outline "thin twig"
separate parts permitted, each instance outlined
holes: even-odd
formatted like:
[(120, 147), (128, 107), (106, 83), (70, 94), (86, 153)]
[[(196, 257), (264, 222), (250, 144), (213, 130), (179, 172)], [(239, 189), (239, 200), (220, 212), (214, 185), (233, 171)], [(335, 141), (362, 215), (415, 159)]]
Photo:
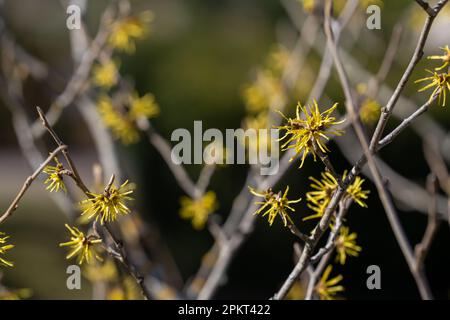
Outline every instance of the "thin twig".
[(67, 149), (67, 145), (60, 145), (52, 152), (50, 154), (47, 158), (34, 172), (34, 173), (27, 178), (18, 194), (16, 196), (13, 201), (5, 212), (0, 218), (0, 224), (2, 224), (7, 218), (11, 216), (18, 207), (20, 201), (32, 183), (46, 166), (54, 159), (57, 154)]

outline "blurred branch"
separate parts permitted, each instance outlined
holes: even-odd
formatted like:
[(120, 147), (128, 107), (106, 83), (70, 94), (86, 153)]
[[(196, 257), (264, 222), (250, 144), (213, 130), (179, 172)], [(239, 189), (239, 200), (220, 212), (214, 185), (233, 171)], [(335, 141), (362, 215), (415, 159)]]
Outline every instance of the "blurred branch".
[(431, 200), (429, 206), (428, 223), (424, 234), (422, 239), (420, 243), (416, 245), (415, 250), (415, 257), (416, 269), (420, 270), (424, 270), (424, 262), (428, 254), (435, 236), (438, 229), (439, 221), (437, 215), (436, 205), (437, 183), (436, 176), (433, 174), (429, 174), (427, 181), (427, 189), (430, 195)]

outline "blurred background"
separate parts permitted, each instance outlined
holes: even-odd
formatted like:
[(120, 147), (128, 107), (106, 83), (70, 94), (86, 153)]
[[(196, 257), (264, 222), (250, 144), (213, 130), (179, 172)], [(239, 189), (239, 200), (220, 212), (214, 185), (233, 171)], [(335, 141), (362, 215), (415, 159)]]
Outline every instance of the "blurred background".
[[(173, 130), (180, 128), (192, 129), (194, 120), (202, 120), (204, 128), (239, 128), (246, 113), (242, 90), (255, 79), (256, 71), (265, 64), (269, 55), (280, 43), (288, 50), (292, 50), (298, 33), (286, 8), (298, 7), (297, 22), (301, 24), (307, 15), (298, 1), (254, 0), (131, 0), (132, 12), (151, 10), (154, 16), (149, 37), (139, 41), (134, 55), (120, 55), (120, 73), (131, 82), (140, 94), (153, 93), (161, 109), (160, 117), (151, 120), (154, 128), (169, 141)], [(66, 289), (66, 267), (72, 262), (65, 260), (65, 251), (57, 246), (66, 239), (65, 217), (50, 199), (42, 183), (34, 183), (14, 216), (3, 225), (1, 231), (8, 233), (16, 246), (8, 256), (15, 262), (15, 268), (3, 269), (3, 284), (17, 288), (31, 288), (35, 299), (78, 299), (91, 297), (90, 283), (84, 280), (81, 291)], [(183, 280), (187, 281), (198, 270), (201, 259), (214, 242), (207, 230), (195, 231), (188, 220), (180, 219), (179, 200), (183, 193), (157, 151), (144, 138), (138, 143), (126, 147), (117, 141), (115, 145), (125, 176), (138, 185), (135, 205), (144, 220), (158, 226), (160, 236), (170, 250)], [(343, 296), (348, 299), (419, 299), (418, 292), (372, 184), (368, 181), (364, 184), (371, 192), (367, 210), (355, 205), (350, 209), (347, 222), (351, 229), (358, 233), (358, 243), (363, 249), (358, 258), (350, 258), (345, 267), (335, 266), (334, 273), (342, 273), (346, 290)], [(51, 81), (30, 79), (24, 83), (25, 105), (30, 118), (36, 118), (34, 107), (39, 104), (44, 110), (64, 87), (73, 70), (65, 7), (57, 0), (4, 0), (2, 13), (5, 25), (22, 47), (49, 66)], [(258, 219), (255, 230), (232, 262), (225, 285), (220, 288), (215, 298), (232, 299), (266, 299), (274, 294), (294, 266), (292, 243), (295, 239), (278, 221), (270, 228), (265, 219)], [(341, 38), (342, 46), (349, 48), (351, 54), (368, 72), (377, 73), (396, 23), (401, 20), (404, 28), (398, 51), (385, 83), (391, 88), (395, 86), (410, 58), (425, 16), (413, 0), (383, 1), (381, 30), (368, 30), (365, 26), (366, 13), (363, 6), (359, 7)], [(13, 128), (11, 115), (4, 100), (0, 100), (0, 208), (7, 208), (31, 170), (19, 147)], [(412, 130), (408, 130), (382, 152), (383, 159), (400, 174), (423, 187), (430, 171), (423, 155), (421, 138)], [(84, 178), (92, 182), (92, 165), (99, 161), (86, 127), (76, 108), (68, 107), (55, 129), (69, 146)], [(450, 298), (450, 234), (447, 222), (442, 222), (427, 261), (426, 270), (435, 298), (446, 299)], [(243, 187), (248, 168), (242, 165), (220, 167), (212, 178), (210, 188), (216, 192), (220, 206), (217, 213), (224, 222), (234, 198)], [(313, 48), (299, 74), (300, 78), (285, 113), (293, 114), (296, 102), (306, 100), (320, 66), (321, 52)], [(291, 168), (277, 186), (281, 189), (289, 183), (294, 199), (310, 190), (308, 177), (320, 175), (321, 165), (308, 159), (302, 169)], [(419, 242), (426, 227), (427, 216), (399, 203), (400, 217), (412, 243)], [(449, 44), (450, 12), (447, 8), (433, 27), (425, 54), (438, 54), (438, 48)], [(94, 35), (107, 1), (89, 1), (86, 16), (89, 32)], [(369, 291), (366, 286), (366, 267), (374, 264), (380, 266), (382, 289)], [(450, 124), (449, 108), (435, 106), (428, 114), (446, 133)], [(327, 96), (343, 105), (343, 94), (333, 74), (326, 88)], [(351, 167), (336, 144), (331, 143), (332, 157), (340, 171)], [(298, 206), (293, 218), (305, 231), (313, 227), (313, 222), (301, 223), (301, 218), (309, 213), (303, 201)], [(411, 80), (404, 92), (405, 96), (420, 105), (427, 97), (416, 92), (418, 88)], [(423, 78), (430, 62), (424, 59), (413, 74), (412, 79)], [(193, 165), (186, 168), (195, 180), (202, 167)], [(367, 79), (352, 79), (354, 86)]]

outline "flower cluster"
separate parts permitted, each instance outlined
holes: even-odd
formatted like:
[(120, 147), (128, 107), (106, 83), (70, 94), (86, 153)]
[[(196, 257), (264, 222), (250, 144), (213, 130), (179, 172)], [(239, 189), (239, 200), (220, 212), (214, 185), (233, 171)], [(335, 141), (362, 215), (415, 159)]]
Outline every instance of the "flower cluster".
[[(108, 96), (104, 95), (101, 96), (98, 102), (98, 109), (105, 125), (111, 129), (115, 137), (120, 140), (126, 145), (134, 143), (139, 140), (139, 133), (135, 122), (142, 118), (153, 118), (159, 114), (159, 107), (152, 94), (147, 94), (141, 97), (134, 93), (129, 98), (126, 104), (115, 105), (113, 101)], [(122, 112), (119, 109), (121, 106)]]
[(105, 188), (104, 192), (98, 194), (96, 193), (90, 193), (89, 198), (82, 201), (81, 205), (83, 209), (82, 215), (86, 215), (89, 220), (95, 218), (96, 221), (100, 221), (102, 225), (106, 222), (112, 222), (117, 220), (118, 215), (125, 215), (129, 214), (131, 210), (127, 207), (126, 202), (134, 199), (129, 195), (133, 193), (134, 186), (127, 180), (117, 188), (113, 183)]
[(318, 104), (315, 100), (313, 105), (306, 107), (298, 103), (295, 118), (288, 118), (281, 113), (282, 116), (287, 120), (287, 124), (278, 128), (285, 131), (285, 135), (279, 141), (286, 140), (282, 146), (282, 150), (295, 149), (295, 156), (302, 154), (300, 168), (301, 168), (308, 154), (312, 154), (315, 161), (318, 150), (324, 154), (329, 151), (324, 142), (330, 139), (327, 135), (336, 135), (338, 136), (342, 134), (342, 130), (333, 129), (333, 126), (343, 123), (345, 120), (338, 120), (330, 114), (337, 108), (337, 103), (324, 112), (320, 112)]
[[(314, 214), (303, 218), (306, 220), (322, 217), (333, 195), (338, 187), (338, 183), (335, 177), (330, 172), (322, 172), (320, 180), (313, 177), (308, 178), (312, 181), (311, 185), (312, 191), (307, 192), (306, 199), (308, 202), (308, 207), (315, 212)], [(364, 181), (361, 177), (357, 176), (351, 184), (347, 187), (345, 197), (350, 197), (351, 198), (362, 207), (367, 207), (367, 204), (363, 201), (368, 198), (369, 191), (361, 189)], [(342, 180), (344, 181), (346, 177), (345, 171)]]
[(15, 247), (11, 244), (7, 244), (7, 239), (8, 241), (9, 236), (6, 236), (4, 233), (0, 232), (0, 266), (13, 267), (14, 265), (12, 262), (7, 260), (1, 257), (5, 254), (5, 253)]
[(45, 190), (49, 190), (51, 192), (57, 192), (60, 190), (64, 190), (62, 191), (67, 192), (66, 186), (65, 185), (63, 179), (64, 173), (63, 175), (64, 168), (63, 166), (55, 156), (54, 160), (56, 164), (55, 166), (47, 165), (43, 170), (44, 173), (48, 175), (47, 179), (44, 182), (44, 184), (48, 185)]
[[(92, 83), (101, 89), (97, 103), (99, 113), (104, 123), (112, 132), (116, 139), (118, 139), (125, 145), (136, 143), (139, 139), (139, 129), (144, 130), (148, 125), (142, 120), (156, 117), (159, 113), (159, 107), (153, 95), (148, 93), (141, 97), (135, 92), (131, 92), (126, 85), (118, 85), (120, 80), (119, 68), (120, 62), (118, 58), (101, 57), (102, 59), (99, 64), (93, 67), (92, 74)], [(108, 39), (108, 43), (112, 52), (117, 51), (129, 54), (134, 54), (136, 47), (135, 41), (144, 38), (148, 33), (148, 24), (153, 20), (153, 15), (150, 11), (146, 11), (136, 16), (129, 16), (119, 21), (113, 23), (110, 37)], [(108, 92), (114, 87), (113, 92)]]
[(85, 262), (89, 264), (92, 260), (92, 257), (101, 260), (101, 259), (97, 254), (95, 250), (95, 245), (101, 243), (101, 239), (94, 236), (85, 236), (85, 234), (75, 227), (71, 227), (67, 224), (64, 226), (68, 229), (70, 236), (70, 241), (63, 243), (58, 244), (61, 247), (70, 247), (71, 249), (65, 259), (70, 259), (76, 257), (78, 265), (81, 265)]
[(181, 207), (180, 212), (180, 216), (184, 219), (191, 219), (193, 227), (198, 230), (203, 229), (208, 219), (209, 215), (215, 211), (218, 207), (218, 204), (216, 194), (212, 191), (208, 191), (201, 197), (197, 199), (192, 199), (188, 197), (182, 197), (180, 200)]
[(254, 202), (256, 203), (254, 204), (262, 206), (253, 214), (261, 214), (262, 212), (262, 217), (268, 216), (268, 222), (271, 227), (274, 221), (274, 220), (278, 215), (283, 220), (284, 226), (286, 226), (294, 224), (288, 213), (288, 210), (294, 212), (296, 210), (289, 205), (294, 204), (300, 202), (301, 198), (294, 200), (288, 200), (287, 195), (289, 190), (289, 186), (287, 186), (283, 194), (280, 190), (280, 192), (276, 193), (275, 194), (271, 188), (264, 192), (258, 192), (252, 188), (249, 188), (251, 193), (256, 196), (263, 198), (263, 201)]

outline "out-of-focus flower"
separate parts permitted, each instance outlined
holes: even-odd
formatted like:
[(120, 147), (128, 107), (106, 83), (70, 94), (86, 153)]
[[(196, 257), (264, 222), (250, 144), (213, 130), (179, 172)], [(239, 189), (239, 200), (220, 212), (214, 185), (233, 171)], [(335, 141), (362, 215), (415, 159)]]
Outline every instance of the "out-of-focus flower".
[(3, 287), (0, 287), (0, 300), (21, 300), (29, 298), (32, 296), (32, 290), (28, 288), (14, 289), (7, 288)]
[(450, 90), (450, 73), (442, 73), (438, 74), (429, 70), (425, 70), (433, 75), (431, 76), (416, 80), (415, 83), (423, 82), (426, 81), (430, 81), (430, 83), (417, 91), (420, 92), (427, 90), (434, 87), (434, 89), (429, 99), (430, 101), (438, 93), (438, 102), (440, 105), (442, 100), (442, 106), (445, 106), (446, 102), (446, 98), (447, 90)]
[(63, 180), (63, 172), (64, 168), (63, 166), (55, 156), (54, 160), (56, 164), (56, 166), (47, 165), (43, 170), (44, 173), (48, 175), (47, 179), (43, 182), (47, 185), (46, 190), (48, 190), (51, 192), (57, 192), (60, 190), (64, 190), (62, 191), (67, 192), (67, 190)]
[(428, 57), (428, 59), (435, 60), (442, 60), (443, 65), (434, 69), (437, 71), (442, 70), (450, 64), (450, 49), (448, 45), (447, 45), (444, 47), (440, 49), (444, 51), (444, 54), (442, 55), (433, 55)]
[(340, 233), (336, 240), (336, 248), (337, 254), (336, 259), (341, 265), (345, 264), (347, 256), (352, 256), (357, 257), (362, 249), (361, 247), (356, 244), (357, 234), (356, 232), (350, 233), (350, 232), (348, 227), (343, 226), (340, 230)]
[(359, 111), (359, 114), (361, 119), (364, 124), (366, 124), (370, 125), (376, 122), (380, 116), (381, 108), (380, 104), (376, 101), (368, 98), (368, 99), (364, 100)]
[(302, 285), (299, 281), (296, 281), (286, 296), (286, 300), (303, 300), (305, 297), (305, 291)]
[(270, 109), (277, 100), (281, 101), (284, 99), (282, 87), (279, 77), (275, 75), (270, 71), (264, 70), (258, 72), (255, 81), (251, 84), (245, 87), (243, 91), (243, 96), (244, 102), (246, 106), (247, 111), (252, 113), (256, 113)]
[(15, 247), (11, 244), (6, 244), (8, 239), (9, 239), (9, 236), (6, 236), (5, 233), (1, 232), (0, 233), (0, 266), (12, 267), (14, 266), (13, 262), (7, 260), (1, 257), (1, 255), (4, 255), (5, 253)]
[(122, 283), (115, 286), (107, 292), (107, 300), (136, 300), (141, 299), (140, 290), (136, 282), (131, 277), (127, 276), (122, 282)]
[(114, 281), (118, 279), (118, 274), (117, 269), (113, 260), (111, 259), (107, 259), (104, 261), (96, 261), (96, 263), (87, 264), (83, 270), (83, 274), (89, 281), (94, 282), (109, 282)]
[(148, 31), (148, 25), (153, 19), (153, 13), (149, 11), (145, 11), (136, 16), (128, 17), (120, 21), (114, 23), (111, 35), (108, 41), (111, 46), (116, 49), (131, 54), (135, 52), (135, 41), (142, 39), (147, 35)]
[(117, 84), (118, 80), (118, 66), (112, 59), (107, 61), (103, 62), (94, 66), (92, 71), (93, 75), (92, 81), (96, 86), (108, 89), (112, 87)]
[(280, 113), (287, 121), (286, 125), (278, 127), (281, 130), (287, 131), (280, 141), (287, 139), (282, 146), (282, 150), (294, 149), (296, 153), (294, 157), (291, 160), (296, 156), (302, 153), (300, 168), (301, 168), (307, 155), (311, 153), (316, 161), (316, 147), (320, 149), (321, 152), (325, 153), (329, 151), (324, 142), (324, 141), (329, 140), (329, 135), (341, 135), (343, 131), (334, 129), (331, 127), (342, 123), (346, 120), (337, 121), (331, 114), (337, 107), (337, 103), (327, 110), (321, 113), (316, 101), (314, 101), (313, 105), (308, 107), (303, 106), (299, 103), (296, 110), (296, 118), (288, 118), (280, 112)]
[(130, 106), (129, 115), (131, 119), (136, 120), (142, 117), (149, 118), (154, 118), (159, 114), (160, 110), (158, 104), (157, 104), (153, 95), (148, 93), (141, 97), (136, 94), (130, 95)]
[(84, 200), (80, 203), (83, 209), (82, 215), (87, 215), (89, 219), (94, 218), (102, 224), (106, 222), (113, 222), (117, 220), (118, 215), (125, 215), (129, 214), (131, 210), (127, 207), (126, 202), (134, 199), (129, 195), (133, 193), (134, 185), (129, 183), (128, 179), (118, 187), (113, 184), (107, 188), (101, 193), (90, 193), (90, 198)]
[(337, 298), (337, 294), (344, 291), (344, 287), (337, 284), (343, 280), (342, 274), (330, 279), (328, 279), (330, 275), (332, 270), (332, 266), (330, 264), (325, 270), (320, 280), (315, 287), (315, 291), (319, 296), (321, 300), (334, 300)]
[(126, 145), (134, 143), (139, 140), (139, 133), (136, 128), (134, 122), (130, 120), (127, 116), (123, 115), (114, 107), (113, 103), (109, 97), (105, 95), (100, 97), (97, 105), (100, 115), (105, 125), (111, 129), (114, 136), (122, 141)]
[(308, 13), (313, 13), (317, 4), (316, 3), (317, 0), (299, 0), (299, 1), (302, 5), (303, 6), (303, 10)]
[(198, 199), (192, 199), (185, 196), (180, 199), (181, 208), (180, 211), (180, 216), (184, 219), (191, 219), (193, 227), (198, 230), (203, 229), (208, 219), (209, 215), (215, 211), (218, 207), (217, 199), (216, 194), (212, 191), (207, 191), (203, 196)]
[(279, 215), (283, 219), (284, 226), (288, 226), (288, 224), (294, 224), (288, 213), (288, 210), (295, 212), (295, 209), (289, 205), (300, 202), (301, 198), (294, 200), (289, 200), (287, 196), (289, 189), (288, 185), (282, 195), (281, 191), (275, 194), (270, 187), (266, 192), (258, 192), (249, 186), (250, 192), (255, 196), (263, 198), (264, 201), (259, 201), (254, 203), (262, 206), (253, 214), (261, 214), (262, 212), (262, 217), (268, 216), (268, 220), (270, 227), (273, 224), (275, 217)]
[(95, 250), (94, 246), (102, 242), (102, 240), (94, 236), (90, 236), (86, 237), (85, 234), (75, 227), (71, 227), (66, 224), (65, 226), (68, 230), (70, 234), (70, 241), (63, 243), (58, 244), (61, 247), (70, 247), (71, 249), (65, 259), (70, 259), (76, 257), (78, 265), (81, 265), (85, 262), (89, 264), (92, 260), (92, 256), (99, 260), (102, 260), (97, 254)]

